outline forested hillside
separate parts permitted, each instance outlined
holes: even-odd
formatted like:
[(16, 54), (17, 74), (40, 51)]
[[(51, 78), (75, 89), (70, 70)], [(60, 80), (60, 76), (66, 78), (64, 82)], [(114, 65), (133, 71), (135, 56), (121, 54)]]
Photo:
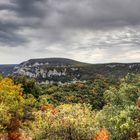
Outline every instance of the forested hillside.
[(16, 64), (8, 64), (4, 65), (5, 64), (1, 65), (0, 66), (0, 74), (7, 76), (5, 75), (11, 75), (13, 73), (14, 69), (14, 66), (15, 68)]
[(134, 74), (140, 73), (140, 64), (138, 63), (118, 63), (98, 64), (93, 64), (85, 63), (77, 61), (71, 59), (61, 58), (44, 58), (39, 59), (31, 59), (20, 64), (15, 67), (13, 72), (15, 76), (16, 75), (23, 75), (31, 78), (35, 78), (39, 83), (43, 83), (47, 84), (51, 82), (63, 83), (68, 82), (74, 82), (80, 80), (91, 80), (95, 79), (96, 75), (102, 75), (110, 77), (114, 76), (115, 77), (123, 77), (127, 75), (127, 73), (136, 73)]
[(79, 81), (90, 80), (94, 80), (96, 77), (96, 75), (102, 75), (108, 77), (121, 78), (125, 76), (129, 73), (140, 74), (140, 63), (115, 63), (97, 64), (93, 64), (85, 63), (77, 61), (71, 59), (61, 58), (44, 58), (39, 59), (31, 59), (22, 63), (18, 65), (0, 65), (0, 74), (6, 75), (19, 76), (27, 76), (27, 77), (36, 79), (39, 83), (47, 84), (50, 83), (61, 83), (59, 84), (66, 83), (71, 83), (81, 80)]
[(5, 77), (0, 77), (0, 139), (5, 140), (7, 139), (12, 140), (139, 140), (140, 138), (140, 75), (129, 74), (125, 77), (120, 79), (112, 78), (107, 78), (102, 76), (98, 76), (93, 80), (89, 80), (85, 82), (78, 82), (71, 84), (66, 84), (60, 85), (56, 83), (52, 84), (45, 85), (41, 85), (37, 84), (35, 80), (24, 77), (15, 77), (11, 78)]

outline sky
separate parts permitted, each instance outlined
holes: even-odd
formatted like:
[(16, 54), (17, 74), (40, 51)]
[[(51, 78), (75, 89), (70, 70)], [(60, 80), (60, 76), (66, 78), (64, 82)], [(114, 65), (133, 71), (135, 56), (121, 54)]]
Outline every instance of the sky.
[(41, 58), (58, 57), (69, 58), (84, 62), (93, 63), (123, 62), (140, 62), (140, 0), (0, 0), (0, 64), (16, 64), (29, 59), (34, 58)]

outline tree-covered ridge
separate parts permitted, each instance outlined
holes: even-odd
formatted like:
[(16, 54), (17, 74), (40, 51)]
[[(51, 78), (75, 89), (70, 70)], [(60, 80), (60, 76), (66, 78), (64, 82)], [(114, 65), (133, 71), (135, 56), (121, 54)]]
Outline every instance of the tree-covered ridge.
[(140, 64), (138, 63), (116, 63), (96, 64), (92, 64), (84, 63), (69, 59), (63, 58), (46, 58), (42, 59), (32, 59), (24, 62), (18, 65), (14, 68), (13, 74), (15, 75), (19, 75), (26, 76), (31, 78), (35, 78), (38, 82), (43, 83), (55, 82), (59, 83), (63, 83), (68, 82), (68, 83), (73, 82), (80, 80), (91, 80), (95, 79), (96, 75), (102, 75), (110, 77), (112, 77), (112, 75), (115, 77), (123, 77), (127, 75), (127, 73), (133, 73), (138, 74), (140, 71)]
[(140, 63), (115, 63), (95, 64), (85, 63), (65, 58), (41, 58), (39, 59), (31, 59), (29, 60), (16, 65), (0, 65), (0, 74), (5, 75), (14, 75), (27, 76), (27, 77), (36, 79), (39, 83), (44, 83), (46, 84), (54, 82), (59, 83), (63, 83), (67, 82), (70, 83), (78, 81), (88, 80), (92, 80), (96, 78), (96, 75), (103, 75), (108, 77), (112, 77), (121, 78), (127, 75), (127, 73), (131, 73), (140, 74)]
[(139, 140), (140, 138), (140, 75), (129, 74), (123, 78), (118, 80), (113, 78), (106, 78), (102, 76), (95, 77), (96, 79), (84, 82), (78, 82), (74, 84), (68, 84), (60, 85), (56, 84), (42, 85), (37, 84), (34, 80), (23, 77), (6, 78), (2, 77), (0, 79), (0, 138), (3, 140), (9, 139), (10, 140)]

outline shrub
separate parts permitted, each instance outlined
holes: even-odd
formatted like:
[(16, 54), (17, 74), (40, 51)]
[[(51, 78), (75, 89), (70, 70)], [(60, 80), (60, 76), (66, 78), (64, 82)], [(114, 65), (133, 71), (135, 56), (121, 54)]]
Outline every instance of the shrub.
[(111, 140), (120, 140), (133, 138), (137, 138), (138, 136), (140, 123), (135, 121), (138, 119), (138, 118), (140, 110), (135, 106), (131, 105), (132, 106), (121, 107), (109, 105), (105, 107), (104, 106), (103, 110), (99, 111), (96, 116), (95, 119), (95, 125), (96, 129), (101, 130), (99, 129), (105, 128), (110, 131), (111, 136)]
[(57, 107), (58, 108), (48, 110), (48, 107), (46, 112), (42, 111), (36, 112), (35, 115), (36, 116), (35, 121), (31, 124), (31, 128), (30, 132), (36, 140), (41, 140), (46, 138), (49, 140), (63, 140), (61, 139), (68, 140), (88, 140), (94, 133), (94, 124), (93, 126), (94, 113), (92, 112), (90, 107), (85, 105), (86, 104), (65, 104)]

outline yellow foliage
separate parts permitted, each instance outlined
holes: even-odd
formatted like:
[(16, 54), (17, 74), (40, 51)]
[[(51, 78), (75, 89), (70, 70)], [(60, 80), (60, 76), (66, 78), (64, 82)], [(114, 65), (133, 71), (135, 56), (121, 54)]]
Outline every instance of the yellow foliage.
[(18, 94), (22, 93), (22, 89), (20, 84), (16, 85), (14, 83), (12, 79), (8, 78), (4, 78), (0, 80), (0, 93), (3, 92), (7, 91), (9, 94), (20, 93)]
[(20, 84), (16, 85), (17, 84), (14, 84), (13, 80), (9, 78), (0, 78), (0, 107), (1, 105), (0, 110), (1, 110), (0, 115), (0, 120), (1, 124), (0, 125), (0, 129), (4, 129), (3, 126), (7, 126), (7, 128), (12, 118), (21, 116), (23, 115), (23, 111), (24, 103), (25, 102), (23, 97), (22, 94), (22, 89)]
[[(55, 138), (60, 139), (71, 139), (88, 140), (90, 136), (92, 136), (94, 133), (94, 117), (95, 115), (93, 111), (92, 113), (90, 106), (89, 106), (85, 104), (63, 104), (54, 108), (50, 105), (42, 107), (42, 111), (35, 112), (35, 120), (32, 124), (31, 122), (31, 129), (30, 134), (34, 137), (32, 138), (39, 140), (44, 138), (42, 137), (46, 137), (50, 140)], [(45, 135), (48, 134), (49, 138)]]

